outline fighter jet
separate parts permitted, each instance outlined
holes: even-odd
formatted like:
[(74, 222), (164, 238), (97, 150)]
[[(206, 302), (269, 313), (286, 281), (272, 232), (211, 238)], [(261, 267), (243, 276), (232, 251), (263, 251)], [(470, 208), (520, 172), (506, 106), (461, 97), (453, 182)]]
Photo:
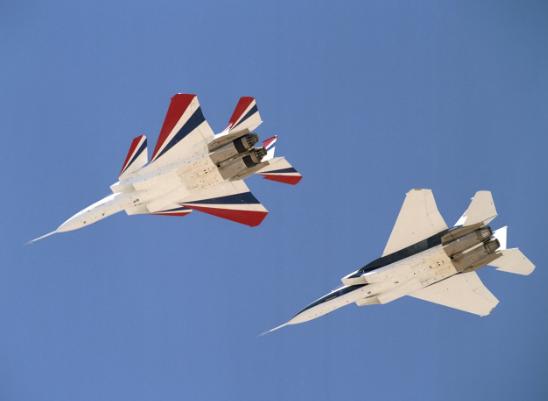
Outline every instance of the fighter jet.
[(530, 275), (535, 267), (518, 248), (507, 249), (507, 226), (494, 231), (489, 224), (498, 215), (490, 191), (480, 191), (475, 194), (468, 208), (453, 227), (449, 228), (440, 214), (431, 190), (427, 189), (414, 189), (407, 193), (396, 222), (382, 256), (341, 279), (343, 285), (315, 301), (302, 310), (286, 323), (271, 330), (312, 320), (352, 303), (361, 306), (388, 303), (405, 296), (409, 296), (481, 316), (487, 316), (499, 301), (482, 283), (475, 271), (487, 265), (501, 271), (523, 275)]
[(128, 215), (145, 214), (168, 216), (186, 216), (195, 210), (250, 226), (258, 226), (269, 212), (251, 193), (243, 180), (253, 174), (258, 174), (269, 180), (295, 185), (303, 178), (284, 157), (274, 157), (277, 135), (263, 141), (260, 146), (255, 147), (260, 138), (254, 131), (262, 122), (255, 99), (251, 97), (240, 97), (226, 128), (222, 132), (215, 134), (203, 115), (197, 96), (192, 94), (176, 94), (172, 98), (153, 153), (148, 161), (147, 138), (143, 135), (137, 136), (131, 143), (116, 183), (110, 186), (112, 193), (77, 213), (64, 222), (54, 231), (31, 241), (35, 241), (56, 233), (80, 229), (121, 211), (125, 211)]

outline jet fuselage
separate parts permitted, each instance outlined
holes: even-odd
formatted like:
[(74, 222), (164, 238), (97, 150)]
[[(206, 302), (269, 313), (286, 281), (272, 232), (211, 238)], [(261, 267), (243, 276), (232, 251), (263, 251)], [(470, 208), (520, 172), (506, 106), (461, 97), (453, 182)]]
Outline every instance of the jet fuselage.
[[(63, 232), (79, 229), (94, 223), (121, 211), (126, 211), (128, 215), (139, 214), (160, 213), (166, 211), (162, 208), (168, 204), (175, 204), (178, 200), (187, 198), (194, 192), (200, 192), (237, 176), (239, 179), (251, 174), (257, 170), (256, 166), (262, 166), (260, 157), (251, 162), (238, 164), (238, 160), (243, 160), (249, 153), (248, 148), (238, 147), (231, 152), (226, 150), (235, 143), (239, 143), (242, 138), (258, 136), (254, 135), (244, 135), (236, 140), (223, 145), (219, 151), (207, 152), (205, 147), (195, 147), (191, 156), (182, 160), (158, 167), (153, 162), (144, 166), (143, 168), (111, 185), (112, 194), (105, 197), (80, 211), (61, 224), (56, 231)], [(231, 168), (230, 175), (222, 167), (229, 164)], [(246, 142), (254, 144), (257, 140)]]
[(359, 306), (387, 303), (460, 273), (474, 270), (498, 258), (496, 251), (499, 247), (498, 239), (492, 237), (492, 230), (488, 226), (476, 225), (471, 227), (455, 227), (441, 232), (424, 240), (391, 254), (378, 258), (355, 272), (342, 278), (343, 285), (315, 301), (295, 315), (287, 324), (296, 324), (308, 321), (322, 316), (348, 304), (355, 303)]

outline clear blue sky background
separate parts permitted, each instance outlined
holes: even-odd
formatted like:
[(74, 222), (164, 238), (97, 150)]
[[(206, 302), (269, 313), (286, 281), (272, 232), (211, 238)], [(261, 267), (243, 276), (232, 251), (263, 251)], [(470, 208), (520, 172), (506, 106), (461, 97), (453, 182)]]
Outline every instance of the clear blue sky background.
[[(2, 188), (0, 238), (0, 399), (8, 401), (211, 400), (548, 400), (548, 297), (547, 244), (548, 6), (544, 1), (383, 1), (289, 1), (177, 1), (3, 2), (0, 6), (0, 115)], [(131, 138), (144, 131), (154, 145), (170, 96), (177, 92), (198, 93), (205, 114), (214, 128), (223, 129), (239, 95), (255, 95), (263, 117), (262, 135), (280, 134), (279, 150), (305, 175), (299, 187), (290, 187), (256, 178), (247, 181), (255, 194), (272, 212), (260, 227), (252, 229), (199, 213), (183, 218), (118, 215), (85, 229), (24, 247), (27, 240), (52, 229), (71, 214), (103, 196), (115, 180)], [(448, 223), (456, 221), (477, 189), (492, 189), (500, 216), (495, 225), (510, 225), (510, 245), (519, 246), (539, 266), (530, 278), (484, 270), (479, 274), (501, 302), (490, 317), (481, 318), (410, 299), (362, 309), (352, 306), (315, 321), (258, 338), (259, 333), (284, 321), (309, 302), (338, 285), (339, 278), (380, 255), (407, 189), (430, 186)]]

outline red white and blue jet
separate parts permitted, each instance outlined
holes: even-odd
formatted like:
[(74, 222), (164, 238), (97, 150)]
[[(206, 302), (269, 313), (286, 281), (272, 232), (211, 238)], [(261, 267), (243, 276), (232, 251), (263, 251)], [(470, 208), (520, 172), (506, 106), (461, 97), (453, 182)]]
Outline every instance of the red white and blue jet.
[(172, 99), (151, 158), (148, 159), (147, 140), (144, 134), (134, 138), (122, 166), (118, 181), (109, 187), (113, 193), (77, 213), (64, 222), (55, 230), (32, 241), (38, 240), (56, 233), (80, 229), (121, 211), (125, 211), (128, 215), (145, 214), (172, 216), (186, 216), (195, 210), (250, 226), (258, 226), (269, 212), (251, 192), (243, 180), (253, 174), (258, 174), (269, 180), (295, 185), (303, 178), (285, 158), (274, 156), (277, 136), (273, 136), (265, 140), (256, 148), (259, 138), (254, 131), (262, 122), (255, 99), (251, 97), (240, 98), (226, 128), (216, 135), (204, 117), (197, 96), (192, 94), (176, 94)]

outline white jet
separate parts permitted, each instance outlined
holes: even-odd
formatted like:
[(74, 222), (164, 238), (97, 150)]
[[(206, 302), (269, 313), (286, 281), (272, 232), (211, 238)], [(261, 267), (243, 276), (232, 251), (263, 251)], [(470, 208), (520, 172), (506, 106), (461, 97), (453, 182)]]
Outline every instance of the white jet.
[(518, 248), (506, 249), (507, 227), (503, 227), (493, 232), (489, 224), (497, 215), (491, 192), (482, 190), (475, 194), (468, 208), (452, 228), (448, 228), (438, 210), (431, 189), (414, 189), (407, 194), (387, 244), (381, 257), (341, 279), (343, 285), (307, 306), (286, 323), (271, 330), (275, 330), (285, 326), (302, 323), (322, 316), (351, 303), (361, 306), (388, 303), (405, 296), (409, 296), (481, 316), (487, 316), (499, 301), (482, 283), (476, 272), (481, 267), (489, 265), (500, 271), (524, 275), (530, 275), (535, 267)]
[(254, 131), (262, 122), (255, 99), (251, 97), (241, 97), (226, 127), (219, 135), (214, 133), (202, 113), (197, 96), (190, 94), (178, 94), (173, 96), (150, 161), (148, 159), (147, 140), (144, 134), (133, 139), (120, 173), (119, 180), (110, 187), (112, 193), (69, 218), (54, 231), (31, 241), (36, 241), (56, 233), (70, 231), (85, 227), (123, 210), (129, 215), (144, 214), (171, 216), (185, 216), (195, 210), (250, 226), (258, 226), (268, 214), (267, 209), (254, 197), (243, 180), (253, 174), (259, 174), (270, 180), (295, 185), (303, 176), (283, 157), (274, 157), (276, 136), (265, 139), (260, 147), (253, 147), (260, 140)]

